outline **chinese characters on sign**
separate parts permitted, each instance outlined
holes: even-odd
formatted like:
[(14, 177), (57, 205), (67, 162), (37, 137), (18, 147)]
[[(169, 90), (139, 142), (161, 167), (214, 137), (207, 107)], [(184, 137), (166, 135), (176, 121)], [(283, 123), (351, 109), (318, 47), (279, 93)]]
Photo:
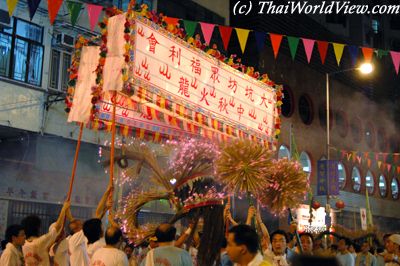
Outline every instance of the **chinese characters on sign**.
[(179, 40), (172, 38), (163, 32), (155, 29), (141, 21), (136, 20), (137, 33), (135, 37), (135, 58), (133, 76), (137, 79), (168, 96), (188, 104), (194, 109), (198, 109), (232, 123), (240, 125), (257, 133), (262, 136), (271, 137), (274, 131), (277, 113), (276, 106), (276, 97), (274, 89), (234, 69), (222, 62), (207, 55), (201, 51), (190, 48)]
[(329, 195), (339, 195), (339, 178), (338, 165), (338, 161), (332, 160), (319, 160), (317, 166), (318, 174), (317, 193), (319, 195), (326, 195), (328, 190), (328, 185), (329, 187)]

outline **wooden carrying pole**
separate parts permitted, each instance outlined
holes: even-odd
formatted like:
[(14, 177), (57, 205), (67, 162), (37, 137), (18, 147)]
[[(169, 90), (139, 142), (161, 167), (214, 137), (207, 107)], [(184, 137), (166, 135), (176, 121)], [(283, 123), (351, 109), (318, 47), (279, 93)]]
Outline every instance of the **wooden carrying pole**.
[[(116, 118), (116, 103), (117, 93), (118, 92), (114, 91), (114, 96), (112, 102), (113, 109), (112, 116), (112, 123), (111, 128), (112, 132), (111, 141), (110, 162), (110, 173), (109, 186), (113, 188), (114, 180), (114, 167), (115, 147), (115, 142), (116, 126), (115, 122)], [(111, 202), (111, 206), (112, 206), (113, 200), (113, 190), (112, 190), (109, 196), (109, 201)]]
[(67, 199), (66, 201), (70, 202), (73, 186), (75, 177), (77, 162), (78, 159), (81, 142), (82, 135), (83, 129), (83, 122), (81, 122), (80, 125), (80, 129), (78, 138), (76, 148), (74, 159), (71, 176), (70, 179), (69, 190), (67, 195)]

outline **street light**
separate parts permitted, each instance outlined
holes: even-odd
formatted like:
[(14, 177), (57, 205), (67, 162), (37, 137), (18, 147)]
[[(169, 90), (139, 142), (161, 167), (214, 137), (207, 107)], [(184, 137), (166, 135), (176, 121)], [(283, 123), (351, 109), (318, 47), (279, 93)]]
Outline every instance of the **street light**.
[[(330, 92), (329, 87), (330, 81), (330, 76), (333, 75), (344, 72), (347, 72), (357, 70), (361, 72), (359, 73), (366, 74), (370, 74), (373, 70), (374, 69), (372, 64), (370, 63), (364, 63), (359, 66), (360, 67), (341, 70), (329, 73), (326, 73), (326, 118), (327, 138), (326, 142), (327, 164), (327, 168), (329, 163), (330, 157), (330, 101), (329, 103), (330, 97), (329, 98)], [(329, 169), (327, 172), (327, 190), (326, 195), (327, 199), (326, 214), (328, 218), (329, 216), (330, 209), (329, 204)]]

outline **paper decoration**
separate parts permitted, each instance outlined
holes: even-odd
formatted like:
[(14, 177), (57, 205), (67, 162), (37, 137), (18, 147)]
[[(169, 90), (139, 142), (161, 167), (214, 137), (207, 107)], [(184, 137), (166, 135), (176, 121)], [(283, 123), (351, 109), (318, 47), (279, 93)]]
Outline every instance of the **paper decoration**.
[(6, 2), (8, 7), (9, 13), (9, 17), (11, 17), (13, 13), (18, 2), (18, 0), (7, 0)]
[(48, 0), (48, 9), (50, 24), (53, 25), (55, 19), (61, 6), (63, 2), (63, 0)]
[(91, 4), (87, 4), (87, 8), (88, 12), (90, 27), (91, 31), (93, 31), (95, 27), (101, 13), (103, 9), (103, 7), (98, 5)]
[(265, 45), (266, 37), (267, 34), (263, 32), (258, 32), (256, 31), (254, 32), (257, 46), (259, 52), (261, 52), (263, 49)]
[(335, 57), (338, 65), (339, 67), (341, 59), (343, 54), (343, 50), (345, 45), (343, 44), (336, 43), (332, 43), (333, 45)]
[(377, 56), (380, 60), (383, 56), (387, 56), (389, 53), (389, 51), (381, 49), (378, 49), (377, 52)]
[(299, 38), (297, 37), (287, 36), (287, 38), (292, 59), (293, 61), (295, 58), (295, 56), (297, 51), (299, 40)]
[(183, 22), (186, 34), (191, 37), (193, 37), (197, 24), (197, 22), (187, 20), (183, 20)]
[(228, 46), (231, 36), (232, 31), (232, 27), (227, 26), (223, 26), (221, 25), (217, 28), (219, 28), (220, 35), (223, 42), (224, 48), (226, 51), (228, 47)]
[(163, 18), (165, 22), (169, 25), (174, 25), (174, 26), (178, 25), (179, 22), (179, 18), (169, 17), (166, 16)]
[(213, 24), (201, 22), (198, 24), (200, 24), (204, 39), (206, 43), (206, 45), (209, 45), (215, 25)]
[(393, 63), (397, 75), (399, 72), (400, 56), (400, 52), (390, 51), (391, 56)]
[(71, 23), (73, 26), (75, 25), (79, 15), (82, 7), (82, 3), (71, 1), (67, 1), (67, 7), (69, 11), (70, 15), (70, 19)]
[(315, 41), (315, 40), (308, 39), (304, 38), (302, 38), (303, 43), (305, 51), (307, 58), (308, 63), (310, 63), (311, 58), (312, 54)]
[(371, 62), (373, 53), (373, 49), (372, 48), (362, 47), (362, 51), (364, 56), (365, 61), (367, 62)]
[(241, 49), (243, 54), (244, 53), (246, 46), (246, 42), (247, 44), (248, 37), (250, 30), (245, 29), (235, 28), (238, 38)]
[(324, 66), (325, 61), (328, 48), (329, 43), (325, 41), (316, 41), (317, 43), (317, 45), (319, 52), (321, 60), (321, 62)]
[(277, 57), (281, 42), (282, 41), (283, 35), (270, 33), (270, 38), (274, 54), (274, 58), (276, 59)]
[(38, 7), (41, 1), (42, 0), (28, 0), (28, 4), (30, 20), (32, 20), (34, 15), (35, 14)]
[(359, 47), (353, 45), (349, 45), (348, 47), (347, 45), (350, 56), (352, 64), (352, 66), (355, 66), (356, 64), (357, 58), (359, 51)]

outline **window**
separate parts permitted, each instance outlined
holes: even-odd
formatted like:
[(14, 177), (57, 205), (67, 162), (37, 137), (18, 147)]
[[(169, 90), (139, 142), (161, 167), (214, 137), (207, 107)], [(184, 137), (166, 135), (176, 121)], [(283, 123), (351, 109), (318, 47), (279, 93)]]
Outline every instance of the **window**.
[(282, 101), (283, 103), (281, 107), (282, 113), (283, 116), (287, 117), (291, 117), (293, 113), (294, 109), (294, 97), (292, 91), (289, 86), (284, 85), (283, 88), (282, 93), (283, 91), (283, 97)]
[(12, 29), (0, 29), (0, 51), (1, 55), (0, 60), (0, 75), (12, 79), (37, 86), (41, 86), (42, 74), (42, 70), (44, 47), (42, 44), (43, 40), (43, 27), (15, 18), (14, 17)]
[(311, 161), (309, 155), (305, 152), (301, 152), (299, 159), (300, 159), (300, 162), (303, 167), (303, 171), (307, 173), (307, 177), (310, 178), (312, 168), (311, 163)]
[(372, 174), (371, 171), (368, 170), (365, 178), (366, 189), (367, 189), (369, 194), (372, 195), (374, 191), (374, 179)]
[(353, 167), (352, 174), (353, 191), (360, 192), (361, 188), (361, 177), (359, 169), (357, 167)]
[(399, 187), (397, 179), (394, 176), (391, 183), (392, 198), (394, 199), (398, 199), (399, 195), (398, 190), (398, 188), (399, 190), (398, 185)]
[(346, 176), (347, 178), (345, 166), (342, 162), (339, 161), (338, 164), (339, 181), (339, 188), (342, 189), (345, 187), (346, 181)]
[(68, 69), (71, 63), (71, 54), (64, 51), (53, 49), (51, 52), (50, 70), (49, 81), (49, 88), (61, 91), (66, 91), (69, 78), (68, 73)]
[(376, 19), (372, 19), (371, 23), (371, 27), (374, 34), (376, 34), (379, 32), (380, 24), (379, 26), (379, 21)]
[(282, 145), (279, 147), (278, 156), (279, 160), (281, 158), (285, 158), (285, 157), (289, 159), (290, 157), (290, 152), (288, 148), (284, 145)]
[(387, 189), (386, 178), (382, 175), (380, 175), (379, 180), (379, 190), (381, 197), (386, 197)]
[(362, 138), (361, 121), (359, 118), (353, 118), (351, 124), (351, 130), (353, 141), (357, 143), (360, 143)]
[(372, 148), (374, 147), (375, 143), (375, 131), (373, 126), (371, 122), (368, 122), (365, 127), (365, 140), (369, 147)]
[(299, 111), (300, 117), (304, 124), (309, 125), (312, 123), (313, 119), (314, 112), (313, 110), (313, 106), (312, 102), (310, 98), (307, 94), (304, 94), (300, 96), (299, 101)]
[(335, 120), (337, 127), (337, 131), (340, 137), (341, 136), (342, 138), (346, 137), (348, 130), (348, 122), (347, 117), (345, 112), (340, 110), (341, 111), (337, 111), (335, 115)]

